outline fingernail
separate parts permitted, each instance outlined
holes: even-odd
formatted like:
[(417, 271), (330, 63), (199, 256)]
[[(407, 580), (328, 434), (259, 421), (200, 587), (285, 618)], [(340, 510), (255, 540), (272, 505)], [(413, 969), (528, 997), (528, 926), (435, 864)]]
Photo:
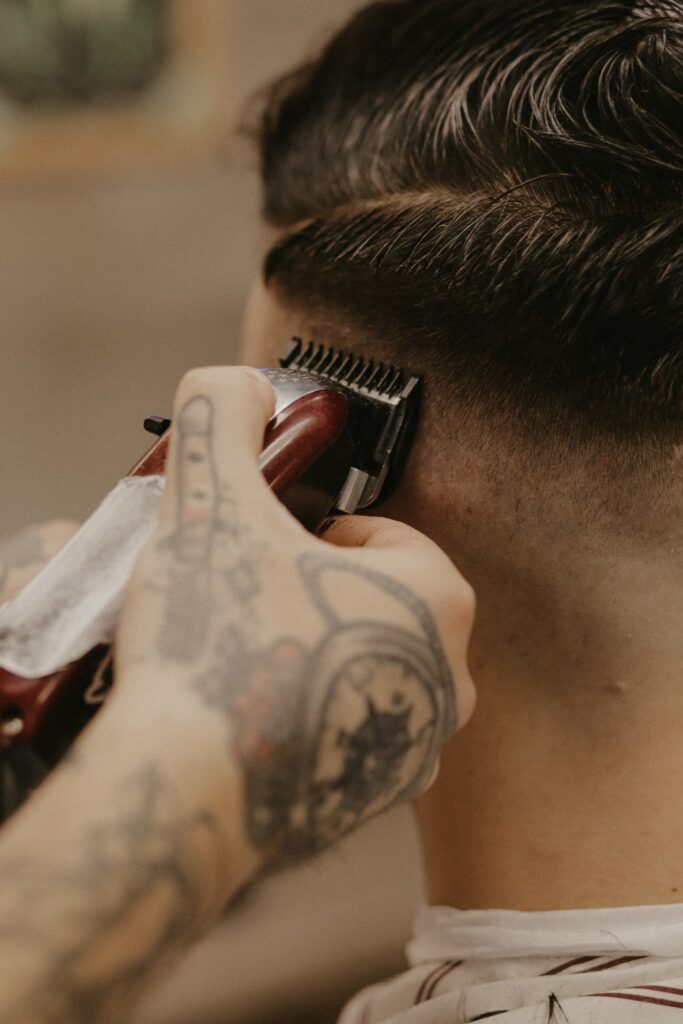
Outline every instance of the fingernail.
[(317, 536), (320, 537), (324, 535), (339, 519), (336, 517), (328, 517), (320, 526), (317, 531)]

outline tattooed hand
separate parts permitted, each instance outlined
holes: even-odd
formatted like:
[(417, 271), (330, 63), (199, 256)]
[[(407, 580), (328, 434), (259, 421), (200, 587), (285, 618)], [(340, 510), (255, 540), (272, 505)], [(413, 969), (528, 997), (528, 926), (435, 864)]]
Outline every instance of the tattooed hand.
[(131, 582), (116, 644), (116, 685), (106, 705), (80, 736), (71, 755), (4, 826), (0, 840), (0, 1019), (6, 1024), (119, 1024), (151, 982), (211, 925), (233, 894), (267, 867), (319, 850), (368, 818), (428, 787), (445, 737), (471, 712), (473, 698), (465, 658), (472, 613), (472, 594), (445, 556), (429, 541), (402, 525), (368, 518), (338, 520), (318, 539), (306, 534), (269, 492), (257, 467), (263, 432), (273, 404), (271, 386), (256, 370), (195, 370), (179, 390), (164, 503), (158, 531), (143, 553)]
[[(423, 792), (435, 775), (444, 739), (472, 712), (473, 691), (465, 660), (473, 609), (473, 594), (443, 553), (423, 536), (400, 524), (366, 517), (341, 519), (329, 525), (321, 539), (307, 535), (269, 492), (257, 468), (265, 425), (273, 408), (272, 388), (263, 374), (245, 369), (207, 369), (190, 372), (178, 391), (164, 502), (158, 531), (144, 552), (131, 583), (117, 640), (117, 700), (121, 706), (131, 693), (164, 709), (164, 722), (176, 715), (187, 732), (210, 716), (224, 731), (224, 756), (239, 779), (243, 797), (243, 838), (264, 863), (280, 863), (320, 850), (377, 813)], [(182, 772), (182, 740), (178, 740), (177, 759)]]

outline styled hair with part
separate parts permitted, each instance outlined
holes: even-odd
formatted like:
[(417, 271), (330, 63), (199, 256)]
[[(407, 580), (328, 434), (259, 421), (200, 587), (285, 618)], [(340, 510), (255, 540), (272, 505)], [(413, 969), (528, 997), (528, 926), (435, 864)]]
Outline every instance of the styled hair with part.
[(683, 402), (682, 298), (683, 178), (683, 2), (666, 0), (380, 0), (358, 12), (317, 57), (268, 89), (258, 127), (266, 218), (285, 232), (266, 258), (265, 280), (287, 301), (358, 334), (358, 347), (386, 353), (437, 380), (441, 396), (554, 436), (632, 442), (680, 440)]

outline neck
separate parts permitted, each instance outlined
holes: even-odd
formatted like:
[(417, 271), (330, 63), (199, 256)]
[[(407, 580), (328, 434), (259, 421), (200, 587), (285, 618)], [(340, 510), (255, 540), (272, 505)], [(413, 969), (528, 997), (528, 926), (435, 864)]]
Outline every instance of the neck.
[(639, 719), (626, 727), (623, 720), (637, 717), (624, 706), (634, 698), (616, 688), (595, 709), (593, 725), (586, 725), (586, 707), (578, 708), (581, 727), (567, 724), (576, 707), (534, 707), (534, 694), (506, 694), (482, 685), (475, 719), (445, 750), (440, 778), (418, 807), (430, 903), (471, 908), (538, 910), (659, 904), (683, 901), (683, 820), (680, 814), (680, 780), (683, 769), (680, 735), (683, 698), (653, 712), (652, 705), (641, 707)]
[(479, 700), (473, 720), (445, 748), (439, 779), (418, 806), (430, 903), (461, 907), (542, 910), (683, 902), (683, 816), (680, 812), (680, 780), (683, 775), (683, 746), (680, 735), (683, 712), (683, 584), (679, 553), (610, 555), (606, 545), (573, 538), (549, 563), (549, 538), (531, 550), (523, 536), (488, 536), (470, 526), (453, 530), (457, 515), (419, 522), (414, 514), (409, 519), (443, 545), (473, 585), (478, 597), (478, 618), (470, 650), (470, 664)]

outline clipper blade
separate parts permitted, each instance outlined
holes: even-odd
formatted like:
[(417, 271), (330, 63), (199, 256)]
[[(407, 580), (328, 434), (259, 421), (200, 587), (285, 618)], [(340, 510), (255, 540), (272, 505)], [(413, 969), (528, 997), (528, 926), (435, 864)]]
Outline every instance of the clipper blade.
[(354, 446), (353, 464), (335, 505), (338, 510), (350, 513), (373, 506), (388, 496), (396, 485), (412, 442), (416, 426), (421, 388), (421, 378), (394, 366), (310, 341), (305, 346), (301, 338), (293, 338), (280, 360), (282, 368), (300, 371), (321, 378), (327, 385), (342, 390), (349, 399), (349, 428)]
[(288, 349), (279, 360), (282, 368), (295, 369), (317, 374), (334, 383), (374, 400), (394, 404), (406, 399), (419, 387), (420, 377), (405, 374), (403, 370), (390, 365), (320, 344), (310, 342), (305, 346), (300, 338), (293, 338)]

